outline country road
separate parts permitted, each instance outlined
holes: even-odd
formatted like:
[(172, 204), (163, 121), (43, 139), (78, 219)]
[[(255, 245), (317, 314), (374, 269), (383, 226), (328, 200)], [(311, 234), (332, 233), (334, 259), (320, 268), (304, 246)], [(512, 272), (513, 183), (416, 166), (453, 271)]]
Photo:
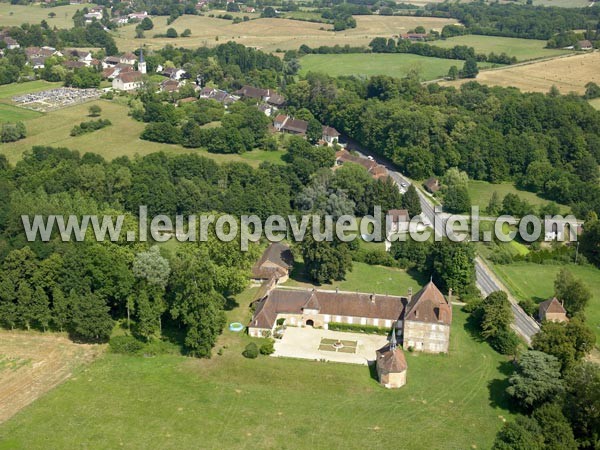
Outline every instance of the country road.
[[(497, 291), (503, 291), (507, 293), (510, 302), (514, 318), (513, 328), (530, 346), (532, 337), (540, 330), (538, 323), (531, 317), (518, 305), (518, 301), (511, 295), (509, 290), (494, 275), (490, 269), (480, 257), (475, 258), (476, 284), (483, 296), (487, 296), (491, 293)], [(365, 157), (370, 156), (378, 163), (384, 165), (387, 169), (390, 176), (402, 191), (401, 187), (411, 185), (412, 181), (396, 170), (392, 164), (377, 155), (370, 152), (364, 149), (358, 144), (352, 140), (348, 140), (348, 149), (356, 152)], [(446, 236), (445, 223), (439, 216), (435, 221), (435, 206), (432, 200), (417, 187), (417, 192), (421, 201), (422, 214), (426, 220), (430, 223), (434, 230), (436, 236)]]

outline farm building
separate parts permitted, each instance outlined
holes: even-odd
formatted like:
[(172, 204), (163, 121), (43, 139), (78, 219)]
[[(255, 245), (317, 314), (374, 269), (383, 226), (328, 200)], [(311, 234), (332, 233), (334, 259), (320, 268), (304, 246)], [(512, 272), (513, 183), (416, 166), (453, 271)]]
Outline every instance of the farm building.
[(127, 72), (121, 73), (113, 79), (112, 84), (113, 89), (123, 91), (129, 91), (137, 89), (142, 86), (142, 80), (143, 74), (138, 71)]
[(279, 243), (271, 243), (257, 262), (252, 269), (252, 279), (261, 282), (275, 277), (279, 282), (285, 282), (288, 278), (289, 272), (295, 262), (289, 246)]
[(383, 347), (376, 352), (376, 369), (379, 381), (381, 385), (387, 388), (400, 388), (406, 384), (407, 363), (402, 350), (397, 347), (397, 342), (396, 333), (391, 332), (390, 343)]
[(555, 297), (540, 303), (539, 307), (538, 314), (540, 321), (547, 321), (564, 322), (568, 321), (566, 314), (566, 310), (560, 301)]
[(430, 282), (414, 297), (409, 293), (408, 297), (351, 292), (297, 289), (274, 287), (257, 303), (254, 315), (248, 327), (249, 334), (256, 337), (272, 335), (279, 319), (283, 319), (287, 325), (305, 327), (320, 327), (328, 330), (329, 323), (337, 323), (359, 325), (367, 325), (385, 328), (394, 328), (402, 338), (403, 348), (432, 353), (448, 352), (450, 329), (452, 314), (450, 302), (443, 296), (434, 283)]

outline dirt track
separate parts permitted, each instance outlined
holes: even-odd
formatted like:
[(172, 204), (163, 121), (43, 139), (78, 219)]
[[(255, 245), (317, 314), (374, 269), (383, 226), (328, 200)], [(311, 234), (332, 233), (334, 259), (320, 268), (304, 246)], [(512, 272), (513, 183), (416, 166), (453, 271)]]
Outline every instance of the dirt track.
[(103, 351), (103, 346), (75, 344), (65, 337), (60, 335), (23, 332), (0, 331), (0, 423), (6, 421), (24, 407), (33, 402), (42, 395), (69, 378), (76, 369), (82, 365), (90, 362)]

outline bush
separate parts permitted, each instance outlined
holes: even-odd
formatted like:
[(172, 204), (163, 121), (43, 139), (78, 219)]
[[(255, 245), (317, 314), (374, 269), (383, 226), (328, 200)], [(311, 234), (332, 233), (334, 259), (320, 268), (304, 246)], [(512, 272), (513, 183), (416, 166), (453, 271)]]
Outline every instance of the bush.
[(14, 142), (26, 137), (26, 130), (25, 125), (21, 122), (17, 122), (15, 123), (6, 123), (2, 124), (0, 131), (0, 142)]
[(521, 300), (520, 299), (519, 304), (522, 308), (528, 315), (533, 316), (537, 315), (538, 310), (538, 306), (532, 299), (528, 298), (527, 299)]
[(111, 352), (121, 354), (133, 355), (138, 354), (144, 348), (144, 344), (132, 336), (121, 335), (123, 336), (116, 336), (110, 339), (109, 345)]
[(520, 340), (516, 334), (511, 330), (503, 330), (498, 332), (495, 336), (489, 339), (490, 345), (497, 351), (501, 354), (506, 355), (516, 355), (518, 347), (520, 343)]
[(269, 339), (269, 340), (262, 344), (260, 348), (260, 354), (265, 355), (271, 355), (275, 350), (273, 341)]
[(103, 128), (112, 125), (111, 121), (107, 119), (98, 119), (100, 120), (93, 121), (83, 122), (78, 125), (74, 126), (70, 134), (72, 136), (77, 136), (92, 132)]
[(247, 345), (242, 353), (243, 356), (250, 359), (255, 359), (257, 358), (259, 353), (259, 349), (257, 345), (253, 342)]
[(389, 329), (383, 327), (379, 327), (371, 325), (367, 325), (349, 324), (344, 323), (330, 322), (328, 325), (328, 329), (334, 331), (342, 331), (359, 332), (369, 334), (374, 334), (385, 335), (389, 334)]

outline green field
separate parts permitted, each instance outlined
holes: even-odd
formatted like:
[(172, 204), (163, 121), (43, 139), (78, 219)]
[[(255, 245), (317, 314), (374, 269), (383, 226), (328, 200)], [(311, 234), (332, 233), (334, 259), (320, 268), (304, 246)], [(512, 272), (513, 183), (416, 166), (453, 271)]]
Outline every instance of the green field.
[[(347, 291), (355, 291), (395, 295), (406, 295), (410, 287), (415, 293), (428, 281), (417, 273), (409, 272), (401, 269), (370, 265), (358, 262), (354, 262), (352, 271), (346, 274), (346, 279), (341, 281), (337, 281), (330, 284), (323, 284), (320, 288), (327, 289), (338, 289)], [(290, 279), (285, 285), (295, 286), (312, 287), (313, 285), (308, 280), (304, 279), (302, 263), (297, 263)]]
[[(30, 150), (32, 146), (43, 145), (66, 147), (73, 150), (78, 150), (82, 153), (91, 152), (97, 153), (109, 160), (122, 156), (146, 155), (154, 152), (163, 151), (170, 154), (199, 153), (220, 162), (238, 161), (257, 166), (264, 161), (282, 163), (283, 151), (270, 152), (257, 150), (240, 155), (212, 154), (200, 149), (196, 150), (188, 149), (178, 145), (161, 144), (138, 139), (146, 124), (136, 121), (128, 115), (129, 108), (119, 102), (98, 100), (42, 114), (18, 108), (24, 114), (34, 114), (24, 121), (27, 131), (27, 137), (17, 142), (2, 145), (0, 152), (6, 155), (12, 163), (17, 162), (25, 151)], [(98, 131), (75, 137), (69, 135), (74, 124), (87, 120), (88, 109), (91, 104), (98, 104), (102, 109), (102, 118), (111, 120), (112, 125)], [(0, 104), (0, 118), (2, 115), (2, 104)]]
[[(417, 69), (423, 81), (444, 77), (452, 65), (456, 66), (460, 69), (464, 65), (464, 61), (426, 57), (412, 54), (340, 54), (336, 55), (322, 54), (313, 54), (304, 56), (300, 60), (301, 68), (300, 73), (304, 75), (309, 72), (322, 72), (331, 76), (352, 75), (366, 76), (385, 75), (396, 77), (404, 77), (411, 69)], [(490, 66), (487, 64), (480, 64), (480, 68)]]
[[(389, 448), (391, 442), (402, 442), (403, 449), (442, 448), (489, 448), (504, 419), (510, 419), (503, 394), (510, 365), (499, 355), (472, 337), (467, 330), (465, 313), (455, 310), (449, 355), (406, 354), (409, 369), (407, 386), (392, 391), (380, 387), (366, 366), (317, 362), (260, 356), (257, 360), (244, 359), (240, 353), (250, 337), (225, 331), (217, 347), (228, 344), (223, 355), (205, 361), (176, 356), (134, 357), (107, 354), (0, 426), (0, 449), (94, 448), (129, 449), (154, 448), (339, 448), (342, 442), (345, 449)], [(228, 313), (228, 321), (239, 320), (246, 323), (250, 315), (246, 306), (256, 291), (248, 290), (237, 299), (241, 306)]]
[[(518, 299), (530, 298), (539, 303), (553, 296), (554, 292), (554, 280), (560, 269), (566, 266), (554, 265), (545, 265), (523, 262), (518, 262), (508, 265), (494, 265), (494, 270)], [(598, 343), (600, 343), (600, 270), (590, 266), (582, 266), (571, 264), (566, 267), (578, 278), (582, 279), (587, 285), (592, 293), (592, 297), (586, 311), (586, 318), (596, 334)]]
[(0, 123), (5, 122), (25, 121), (33, 118), (40, 117), (42, 113), (6, 104), (0, 102)]
[(432, 45), (448, 48), (458, 45), (463, 45), (473, 47), (477, 53), (481, 53), (488, 54), (492, 52), (498, 55), (502, 53), (515, 57), (520, 61), (528, 60), (546, 57), (550, 57), (569, 53), (569, 50), (553, 49), (545, 49), (546, 41), (541, 40), (485, 36), (465, 35), (432, 42)]
[[(514, 183), (508, 182), (493, 184), (485, 181), (469, 180), (469, 185), (468, 189), (471, 200), (471, 204), (479, 206), (482, 213), (484, 213), (494, 192), (497, 192), (501, 202), (506, 194), (511, 193), (516, 194), (522, 199), (535, 206), (541, 206), (550, 203), (550, 202), (529, 191), (520, 190), (515, 187)], [(569, 208), (565, 205), (561, 205), (561, 213), (565, 213), (569, 212)]]
[[(65, 28), (71, 28), (74, 26), (72, 18), (76, 11), (85, 7), (90, 7), (94, 6), (93, 4), (79, 5), (70, 5), (51, 8), (43, 8), (38, 4), (31, 4), (27, 6), (19, 5), (13, 5), (9, 3), (2, 2), (0, 5), (0, 27), (7, 26), (19, 26), (24, 23), (35, 24), (39, 24), (42, 20), (46, 20), (50, 27)], [(53, 12), (57, 15), (53, 18), (49, 18), (48, 14)]]
[(14, 96), (21, 95), (21, 94), (37, 92), (62, 86), (62, 83), (56, 82), (49, 82), (42, 80), (38, 80), (34, 81), (21, 83), (15, 83), (3, 85), (0, 85), (0, 100), (9, 100)]

